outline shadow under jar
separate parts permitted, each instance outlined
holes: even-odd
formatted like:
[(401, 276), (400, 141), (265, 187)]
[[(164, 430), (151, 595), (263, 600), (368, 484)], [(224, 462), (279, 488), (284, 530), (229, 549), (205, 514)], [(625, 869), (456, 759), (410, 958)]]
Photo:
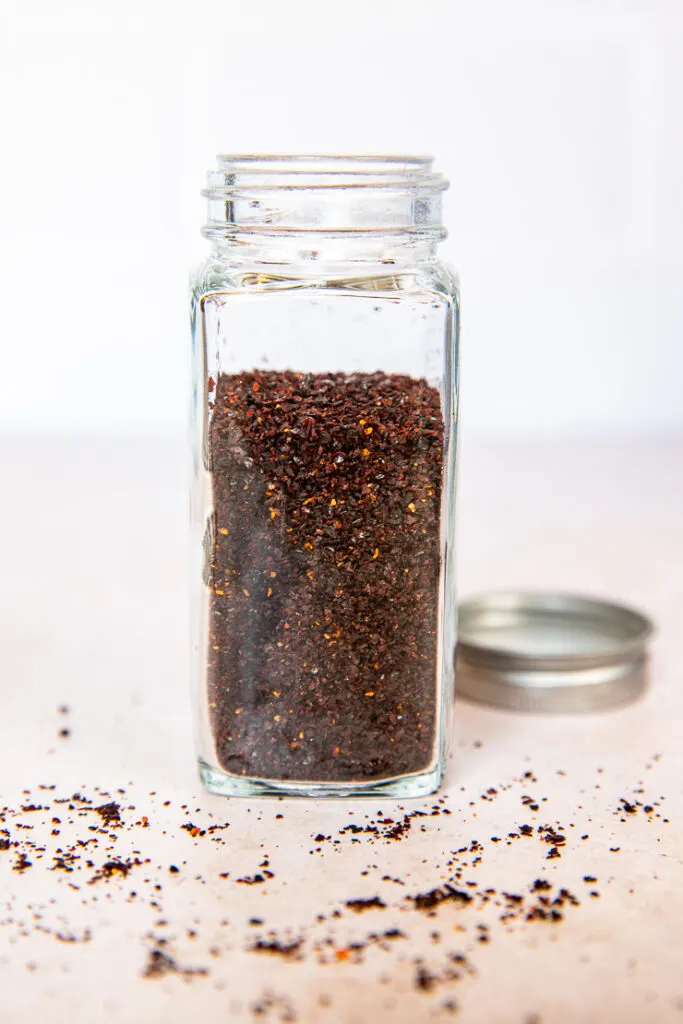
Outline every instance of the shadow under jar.
[(458, 280), (435, 256), (442, 237), (441, 200), (446, 183), (423, 157), (225, 156), (207, 177), (208, 221), (203, 231), (213, 248), (193, 280), (192, 311), (194, 367), (193, 610), (200, 774), (207, 789), (222, 794), (385, 795), (412, 796), (434, 792), (443, 774), (452, 714), (455, 625), (453, 530), (456, 443)]

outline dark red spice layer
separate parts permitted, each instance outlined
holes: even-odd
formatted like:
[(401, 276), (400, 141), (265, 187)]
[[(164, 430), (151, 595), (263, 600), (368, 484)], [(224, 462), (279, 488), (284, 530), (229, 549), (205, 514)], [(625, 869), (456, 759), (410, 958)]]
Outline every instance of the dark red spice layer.
[(247, 776), (306, 781), (376, 780), (427, 769), (435, 747), (438, 595), (440, 564), (440, 506), (444, 428), (438, 391), (423, 380), (383, 373), (314, 375), (261, 371), (218, 377), (208, 443), (215, 509), (207, 578), (211, 590), (208, 686), (212, 722), (219, 762), (227, 772)]

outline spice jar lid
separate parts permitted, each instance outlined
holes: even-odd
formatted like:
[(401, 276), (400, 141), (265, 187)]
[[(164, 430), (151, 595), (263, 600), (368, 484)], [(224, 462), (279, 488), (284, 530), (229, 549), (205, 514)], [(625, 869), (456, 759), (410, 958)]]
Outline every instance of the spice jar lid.
[(653, 630), (652, 622), (638, 611), (602, 600), (561, 593), (506, 592), (488, 595), (462, 603), (459, 608), (459, 631), (456, 682), (458, 694), (480, 702), (526, 711), (557, 712), (594, 711), (627, 703), (637, 698), (647, 686), (647, 641)]

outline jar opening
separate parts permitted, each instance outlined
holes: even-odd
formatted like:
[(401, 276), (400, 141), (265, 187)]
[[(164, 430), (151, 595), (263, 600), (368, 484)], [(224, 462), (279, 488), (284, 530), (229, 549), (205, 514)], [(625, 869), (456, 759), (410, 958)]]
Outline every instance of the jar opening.
[(255, 155), (220, 155), (217, 159), (218, 168), (209, 172), (203, 195), (208, 201), (208, 221), (202, 233), (210, 237), (225, 237), (236, 232), (314, 232), (329, 233), (348, 232), (413, 233), (441, 238), (445, 235), (441, 223), (441, 194), (448, 186), (447, 180), (432, 169), (433, 160), (430, 156), (336, 155)]

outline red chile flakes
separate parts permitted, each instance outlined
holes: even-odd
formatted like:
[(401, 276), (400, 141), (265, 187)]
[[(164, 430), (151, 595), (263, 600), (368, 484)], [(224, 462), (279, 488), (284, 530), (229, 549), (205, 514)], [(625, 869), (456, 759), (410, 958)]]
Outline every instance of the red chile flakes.
[(379, 779), (426, 770), (432, 759), (435, 741), (438, 601), (443, 424), (439, 392), (423, 380), (383, 373), (322, 375), (262, 371), (218, 376), (209, 437), (209, 455), (215, 510), (212, 536), (207, 538), (206, 581), (211, 590), (208, 662), (209, 702), (218, 760), (232, 774), (285, 780), (358, 781)]
[(95, 875), (93, 875), (88, 884), (93, 884), (103, 879), (108, 879), (118, 875), (125, 878), (133, 866), (139, 866), (142, 862), (137, 858), (124, 861), (119, 859), (106, 861)]
[(207, 831), (196, 826), (191, 822), (181, 824), (180, 828), (186, 831), (194, 838), (205, 835)]
[(419, 990), (427, 992), (432, 991), (434, 987), (438, 984), (439, 980), (438, 976), (432, 973), (422, 964), (418, 964), (416, 970), (415, 985)]
[(284, 942), (274, 939), (258, 940), (249, 948), (249, 952), (256, 952), (267, 953), (281, 956), (285, 958), (293, 958), (297, 957), (303, 944), (303, 939), (299, 938)]
[(430, 910), (442, 903), (448, 901), (464, 904), (470, 903), (473, 898), (470, 894), (456, 889), (449, 884), (445, 884), (443, 887), (434, 889), (424, 893), (411, 897), (416, 909), (423, 910)]
[(373, 909), (384, 909), (388, 905), (380, 898), (375, 896), (375, 897), (364, 899), (353, 899), (347, 900), (345, 905), (352, 910), (358, 913)]
[[(349, 917), (339, 907), (359, 915), (372, 910), (400, 910), (406, 921), (406, 932), (394, 928), (368, 933), (366, 937), (339, 947), (337, 924), (303, 938), (289, 926), (279, 937), (273, 929), (261, 935), (247, 930), (246, 953), (268, 955), (293, 964), (314, 954), (322, 962), (362, 963), (363, 952), (373, 944), (388, 953), (395, 940), (412, 941), (410, 918), (422, 912), (433, 918), (443, 902), (457, 905), (458, 926), (446, 906), (440, 912), (444, 931), (430, 933), (435, 947), (444, 944), (430, 953), (430, 963), (415, 957), (414, 986), (429, 997), (436, 988), (475, 972), (463, 954), (448, 952), (446, 941), (451, 928), (468, 933), (472, 946), (495, 941), (497, 924), (490, 925), (478, 919), (486, 906), (505, 927), (556, 927), (581, 904), (570, 888), (553, 886), (547, 878), (536, 878), (520, 891), (484, 888), (473, 881), (461, 881), (463, 870), (482, 861), (488, 848), (474, 838), (464, 844), (450, 853), (451, 884), (443, 882), (443, 864), (436, 864), (437, 874), (430, 883), (438, 886), (396, 902), (393, 896), (385, 901), (379, 896), (344, 899), (329, 913), (316, 915), (317, 922)], [(104, 888), (106, 899), (125, 894), (126, 904), (143, 895), (150, 907), (163, 914), (161, 874), (184, 875), (186, 884), (204, 884), (202, 877), (173, 864), (140, 873), (140, 891), (132, 890), (122, 884), (133, 869), (151, 863), (140, 850), (133, 850), (129, 859), (106, 859), (101, 867), (88, 857), (104, 849), (111, 858), (116, 834), (103, 838), (90, 835), (93, 812), (108, 826), (120, 820), (119, 807), (114, 801), (97, 806), (97, 800), (109, 799), (109, 793), (101, 793), (94, 801), (77, 794), (65, 800), (75, 812), (61, 811), (65, 820), (81, 827), (83, 836), (67, 847), (37, 845), (23, 829), (32, 830), (40, 825), (17, 823), (11, 834), (7, 828), (0, 829), (6, 848), (15, 850), (11, 865), (18, 873), (33, 866), (23, 848), (34, 858), (33, 871), (49, 871), (56, 884), (81, 890), (80, 903), (96, 905)], [(372, 845), (406, 838), (418, 818), (417, 827), (423, 830), (431, 826), (427, 820), (439, 807), (434, 804), (430, 810), (417, 809), (393, 818), (381, 810), (363, 817), (363, 824), (352, 822), (333, 832), (338, 838), (318, 832), (314, 840), (329, 843), (365, 843)], [(209, 975), (207, 967), (184, 966), (171, 956), (167, 938), (149, 933), (143, 937), (152, 944), (142, 971), (144, 978), (159, 979), (174, 974), (186, 980)], [(537, 827), (520, 825), (518, 835), (535, 835), (552, 857), (566, 847), (567, 828), (558, 824)], [(33, 913), (33, 929), (66, 944), (85, 943), (95, 938), (89, 929), (73, 931), (65, 920), (58, 930), (43, 922), (41, 913)], [(262, 843), (257, 874), (234, 879), (237, 884), (262, 886), (275, 875), (270, 871), (271, 860)], [(215, 831), (228, 829), (228, 822), (201, 827), (186, 821), (181, 825), (192, 837), (205, 836), (206, 843), (212, 840)], [(154, 927), (168, 926), (194, 940), (199, 938), (197, 930), (159, 916)], [(4, 823), (6, 813), (13, 817), (35, 806), (25, 804), (16, 811), (6, 808), (0, 815)], [(250, 917), (244, 929), (264, 926), (264, 918)], [(594, 874), (578, 875), (588, 887), (598, 881)], [(129, 830), (142, 828), (149, 818), (141, 814), (141, 821), (129, 824)], [(600, 893), (592, 888), (582, 890), (588, 899), (596, 900)], [(407, 956), (395, 962), (400, 971), (409, 962), (410, 943)], [(384, 870), (376, 864), (368, 864), (362, 875), (369, 875), (371, 870)], [(209, 948), (208, 955), (217, 956), (221, 950), (216, 946)], [(233, 883), (230, 871), (218, 876)], [(404, 882), (382, 874), (382, 881)], [(150, 815), (150, 828), (158, 828), (154, 816)], [(61, 806), (65, 801), (54, 797), (51, 803)], [(56, 815), (49, 824), (60, 823)], [(94, 887), (88, 890), (77, 882)], [(499, 856), (505, 848), (496, 847)], [(95, 832), (105, 831), (97, 825)]]
[(159, 947), (149, 951), (148, 961), (142, 973), (143, 977), (150, 979), (157, 979), (170, 974), (176, 974), (188, 979), (197, 976), (208, 976), (208, 970), (203, 967), (181, 967), (176, 960)]
[(18, 873), (22, 873), (32, 866), (32, 862), (27, 858), (26, 854), (22, 850), (19, 854), (15, 862), (11, 868)]
[(121, 823), (120, 809), (120, 805), (113, 801), (94, 808), (94, 810), (102, 819), (104, 823), (110, 826), (112, 825)]

